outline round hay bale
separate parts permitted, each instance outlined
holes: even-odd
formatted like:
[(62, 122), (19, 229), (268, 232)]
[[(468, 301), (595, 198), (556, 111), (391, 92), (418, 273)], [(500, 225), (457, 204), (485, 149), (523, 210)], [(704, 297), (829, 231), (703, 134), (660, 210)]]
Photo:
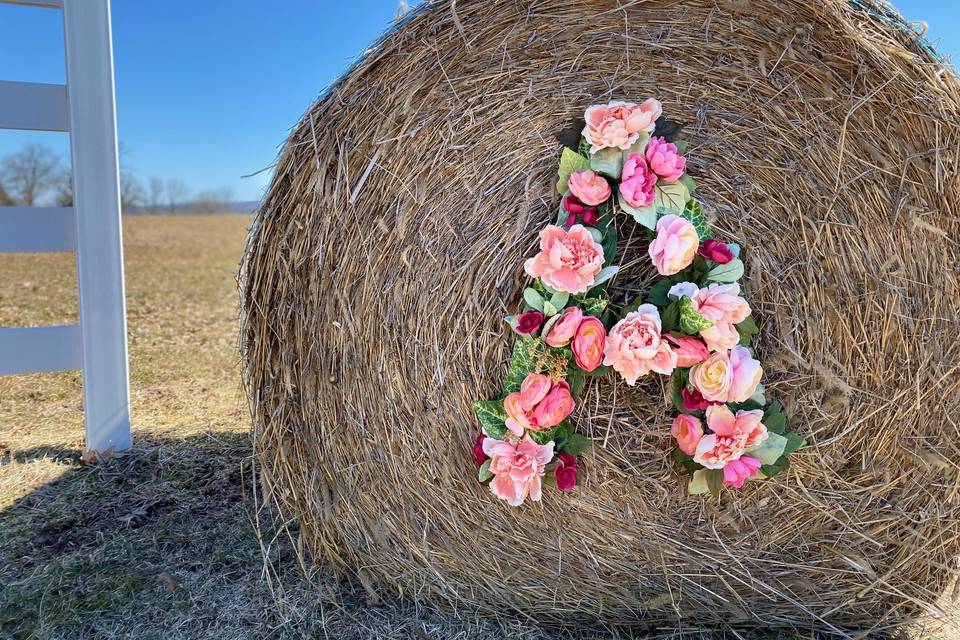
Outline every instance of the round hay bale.
[[(896, 624), (922, 613), (947, 586), (960, 545), (957, 430), (960, 349), (958, 316), (960, 85), (892, 15), (870, 2), (786, 0), (698, 0), (622, 3), (576, 0), (459, 1), (429, 4), (406, 19), (311, 108), (286, 142), (267, 196), (251, 230), (243, 271), (243, 346), (257, 451), (266, 485), (297, 523), (311, 556), (418, 601), (490, 612), (517, 611), (545, 622), (574, 619), (791, 625), (823, 629)], [(514, 337), (501, 319), (517, 310), (526, 280), (522, 267), (559, 202), (553, 188), (560, 146), (555, 136), (594, 102), (650, 97), (662, 99), (665, 115), (687, 124), (690, 168), (717, 233), (746, 247), (746, 294), (760, 323), (759, 350), (771, 393), (784, 401), (795, 427), (810, 442), (787, 473), (716, 500), (686, 495), (685, 480), (668, 458), (670, 409), (660, 376), (629, 388), (615, 375), (590, 384), (574, 416), (580, 431), (594, 438), (575, 493), (545, 492), (543, 502), (510, 509), (476, 481), (470, 446), (479, 428), (470, 401), (497, 395)], [(643, 231), (627, 219), (620, 228), (622, 268), (611, 293), (642, 290), (652, 281)]]

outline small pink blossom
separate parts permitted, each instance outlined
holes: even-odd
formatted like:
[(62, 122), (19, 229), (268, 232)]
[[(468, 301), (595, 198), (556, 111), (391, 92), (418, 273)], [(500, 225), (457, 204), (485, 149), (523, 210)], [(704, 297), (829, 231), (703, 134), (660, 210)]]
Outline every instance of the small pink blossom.
[(709, 357), (709, 352), (703, 341), (696, 337), (690, 336), (668, 334), (663, 337), (668, 341), (673, 351), (677, 354), (677, 367), (684, 368), (692, 367)]
[(675, 182), (684, 174), (686, 165), (686, 159), (680, 155), (676, 145), (666, 141), (664, 137), (654, 136), (649, 141), (645, 155), (648, 164), (652, 171), (661, 179), (667, 182)]
[(543, 323), (544, 317), (540, 311), (534, 310), (529, 310), (522, 313), (517, 317), (514, 329), (517, 333), (524, 335), (534, 334), (539, 331)]
[(729, 352), (729, 358), (732, 377), (727, 402), (736, 403), (742, 403), (749, 399), (756, 391), (761, 380), (763, 371), (760, 362), (753, 358), (748, 349), (741, 346), (736, 346)]
[(703, 437), (698, 444), (693, 457), (694, 461), (708, 469), (722, 469), (733, 460), (737, 460), (743, 455), (744, 447), (743, 442), (730, 436), (723, 436), (715, 434), (710, 434)]
[(557, 320), (553, 320), (547, 327), (545, 337), (545, 342), (550, 346), (556, 348), (560, 348), (569, 344), (575, 335), (578, 327), (583, 318), (583, 314), (580, 308), (575, 306), (568, 306), (562, 313)]
[(563, 379), (554, 384), (547, 395), (537, 404), (532, 413), (532, 428), (538, 430), (550, 428), (559, 424), (573, 412), (575, 404), (571, 394), (569, 384)]
[(539, 278), (554, 291), (576, 294), (583, 293), (593, 286), (594, 281), (602, 269), (604, 259), (602, 246), (594, 240), (588, 230), (580, 225), (575, 225), (567, 231), (560, 227), (550, 225), (540, 232), (540, 252), (525, 262), (525, 270), (531, 277)]
[(733, 253), (727, 245), (712, 238), (709, 238), (702, 243), (698, 250), (699, 255), (718, 264), (726, 264), (735, 258)]
[(677, 356), (672, 350), (668, 342), (661, 337), (661, 320), (657, 308), (651, 304), (643, 304), (616, 324), (609, 332), (604, 349), (605, 356), (603, 364), (611, 366), (621, 374), (629, 386), (635, 385), (638, 378), (652, 371), (667, 375), (673, 372), (677, 364)]
[(591, 145), (590, 153), (595, 153), (602, 149), (611, 147), (626, 150), (639, 139), (640, 131), (654, 131), (656, 121), (662, 113), (662, 107), (659, 101), (651, 98), (640, 104), (618, 101), (588, 107), (584, 115), (585, 125), (582, 134)]
[(707, 425), (717, 436), (732, 437), (742, 444), (746, 448), (762, 443), (768, 438), (768, 432), (766, 426), (762, 424), (763, 410), (737, 411), (735, 415), (726, 405), (715, 405), (707, 408), (706, 413)]
[(582, 202), (591, 206), (597, 206), (609, 199), (611, 192), (610, 186), (606, 180), (591, 170), (572, 172), (569, 177), (568, 184), (569, 191)]
[(724, 479), (723, 484), (727, 486), (731, 486), (738, 489), (742, 488), (748, 478), (757, 476), (761, 463), (760, 461), (747, 455), (743, 455), (738, 459), (729, 462), (723, 467)]
[(542, 479), (546, 465), (552, 460), (554, 444), (551, 440), (545, 445), (539, 445), (527, 436), (517, 443), (498, 440), (488, 437), (483, 440), (482, 451), (491, 459), (490, 471), (494, 476), (489, 486), (492, 493), (512, 506), (520, 506), (528, 496), (532, 501), (540, 501), (542, 493)]
[(652, 261), (661, 275), (668, 276), (678, 273), (692, 263), (699, 243), (699, 238), (695, 228), (691, 222), (674, 214), (670, 214), (660, 218), (656, 225), (656, 238), (649, 244), (649, 254)]
[(703, 431), (700, 420), (693, 416), (685, 414), (680, 414), (674, 419), (671, 430), (671, 435), (675, 439), (680, 450), (684, 453), (691, 456), (695, 454), (698, 443), (703, 436)]
[(740, 289), (738, 284), (720, 284), (714, 283), (700, 290), (693, 298), (693, 302), (699, 313), (711, 321), (713, 325), (699, 333), (711, 351), (725, 351), (734, 347), (739, 343), (740, 337), (735, 325), (746, 319), (752, 311), (745, 299), (739, 296)]
[(625, 160), (621, 174), (621, 180), (618, 189), (624, 200), (632, 207), (645, 207), (651, 205), (654, 201), (656, 196), (655, 187), (658, 178), (649, 168), (643, 155), (639, 153), (630, 153)]

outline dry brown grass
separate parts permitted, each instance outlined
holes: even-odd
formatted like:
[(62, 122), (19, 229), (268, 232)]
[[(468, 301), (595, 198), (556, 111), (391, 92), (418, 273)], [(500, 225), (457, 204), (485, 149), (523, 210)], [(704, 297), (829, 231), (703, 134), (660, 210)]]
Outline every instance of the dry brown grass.
[[(960, 83), (894, 27), (843, 1), (656, 0), (620, 3), (574, 0), (435, 2), (390, 36), (305, 116), (286, 144), (265, 204), (256, 219), (246, 258), (244, 345), (257, 448), (270, 488), (299, 526), (311, 555), (409, 599), (552, 620), (604, 618), (652, 625), (753, 624), (814, 629), (842, 636), (877, 633), (927, 613), (954, 577), (960, 542), (960, 495), (958, 247)], [(552, 189), (560, 145), (552, 137), (594, 101), (659, 96), (669, 116), (688, 123), (690, 166), (719, 234), (747, 247), (747, 293), (760, 322), (759, 350), (775, 395), (784, 399), (798, 431), (810, 442), (788, 474), (717, 501), (685, 496), (679, 475), (667, 459), (669, 413), (659, 379), (631, 389), (612, 377), (591, 386), (575, 418), (594, 443), (579, 490), (515, 510), (498, 503), (474, 480), (469, 445), (478, 428), (469, 401), (496, 395), (512, 338), (500, 318), (516, 309), (524, 279), (520, 265), (558, 204)], [(642, 234), (627, 223), (621, 229), (619, 292), (641, 290), (649, 283)]]

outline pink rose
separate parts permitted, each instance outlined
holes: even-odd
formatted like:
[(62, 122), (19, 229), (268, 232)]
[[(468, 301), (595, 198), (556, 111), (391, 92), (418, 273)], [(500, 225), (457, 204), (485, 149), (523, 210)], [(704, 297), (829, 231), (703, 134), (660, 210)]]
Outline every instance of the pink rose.
[(718, 352), (691, 368), (689, 378), (690, 383), (698, 390), (704, 399), (717, 402), (726, 402), (732, 380), (732, 373), (727, 352)]
[(745, 449), (764, 442), (768, 437), (767, 428), (762, 424), (763, 410), (737, 411), (735, 415), (726, 405), (713, 405), (706, 410), (707, 426), (718, 436), (735, 438)]
[(595, 226), (600, 219), (595, 207), (591, 207), (584, 204), (575, 196), (571, 194), (567, 194), (562, 199), (562, 206), (568, 213), (566, 221), (566, 227), (572, 227), (577, 221), (577, 216), (580, 216), (584, 224), (590, 226)]
[(668, 334), (664, 336), (670, 345), (672, 350), (677, 354), (677, 367), (686, 368), (694, 366), (709, 357), (709, 352), (703, 342), (698, 338), (690, 336)]
[(573, 338), (579, 325), (583, 318), (583, 314), (580, 308), (575, 306), (571, 306), (564, 309), (563, 313), (555, 320), (551, 319), (552, 324), (548, 324), (545, 337), (545, 341), (550, 347), (559, 348), (566, 346)]
[(650, 139), (646, 151), (645, 156), (650, 169), (661, 179), (667, 182), (675, 182), (685, 173), (686, 159), (680, 155), (675, 144), (667, 142), (663, 137), (655, 136)]
[(699, 243), (699, 239), (695, 228), (691, 222), (676, 215), (671, 214), (660, 218), (656, 225), (657, 237), (649, 244), (649, 254), (653, 263), (661, 275), (667, 276), (675, 274), (692, 264)]
[(542, 494), (542, 477), (545, 471), (545, 466), (552, 460), (554, 443), (549, 441), (546, 445), (539, 445), (528, 436), (516, 444), (487, 437), (482, 444), (483, 451), (491, 460), (490, 471), (494, 476), (490, 484), (490, 489), (492, 493), (512, 506), (520, 506), (528, 496), (532, 501), (539, 501)]
[(540, 311), (534, 310), (529, 310), (520, 314), (517, 318), (514, 329), (517, 333), (526, 335), (536, 333), (541, 328), (544, 317)]
[(731, 437), (714, 434), (710, 434), (703, 437), (699, 442), (693, 456), (694, 461), (708, 469), (723, 469), (730, 461), (739, 459), (743, 455), (744, 449), (742, 442)]
[(745, 454), (738, 459), (729, 462), (723, 467), (724, 477), (724, 485), (733, 487), (738, 489), (743, 487), (744, 483), (748, 478), (756, 476), (761, 465), (760, 461)]
[(611, 192), (610, 186), (606, 180), (591, 170), (583, 170), (585, 171), (573, 172), (569, 175), (568, 186), (570, 192), (582, 202), (588, 205), (595, 206), (599, 205), (609, 199)]
[(737, 345), (729, 353), (729, 358), (732, 377), (727, 402), (734, 403), (742, 403), (749, 399), (755, 392), (760, 382), (762, 375), (762, 368), (760, 362), (752, 358), (748, 349)]
[(602, 269), (604, 259), (602, 246), (594, 241), (588, 230), (580, 225), (575, 225), (567, 231), (560, 227), (549, 225), (540, 232), (540, 252), (525, 262), (525, 270), (532, 277), (542, 279), (545, 284), (555, 291), (577, 294), (586, 292), (593, 284), (596, 277)]
[(483, 441), (488, 437), (483, 433), (479, 433), (476, 439), (473, 448), (473, 453), (477, 466), (482, 465), (488, 458), (483, 449)]
[(674, 419), (671, 430), (671, 435), (675, 439), (680, 450), (684, 453), (691, 456), (695, 453), (698, 444), (703, 436), (703, 431), (700, 420), (693, 416), (685, 414), (680, 414)]
[(577, 464), (576, 457), (570, 453), (563, 452), (556, 454), (557, 464), (554, 470), (554, 474), (557, 488), (561, 491), (565, 491), (572, 490), (576, 485)]
[(713, 322), (713, 326), (700, 332), (708, 348), (712, 351), (724, 351), (736, 346), (739, 342), (740, 338), (735, 326), (744, 320), (752, 313), (746, 300), (739, 296), (739, 285), (735, 283), (729, 284), (719, 284), (715, 283), (699, 290), (693, 298), (693, 302), (699, 313)]
[(639, 153), (630, 153), (624, 163), (621, 175), (621, 181), (618, 188), (621, 195), (628, 204), (633, 207), (644, 207), (653, 203), (656, 197), (655, 188), (657, 177), (649, 168), (643, 155)]
[(555, 384), (541, 402), (533, 409), (532, 416), (533, 429), (538, 430), (550, 428), (559, 424), (572, 413), (575, 406), (568, 383), (563, 379)]
[(614, 147), (625, 150), (638, 140), (640, 131), (654, 131), (655, 123), (662, 113), (662, 107), (659, 101), (649, 98), (639, 106), (634, 103), (616, 101), (603, 105), (595, 105), (588, 107), (584, 115), (585, 125), (582, 134), (591, 145), (590, 153), (595, 153), (601, 149)]
[(652, 371), (667, 375), (673, 372), (677, 364), (677, 357), (666, 341), (661, 338), (661, 320), (657, 308), (651, 304), (645, 304), (629, 314), (614, 326), (607, 337), (604, 349), (604, 365), (611, 366), (621, 374), (629, 385), (634, 385), (638, 378)]
[(572, 348), (577, 366), (585, 371), (592, 372), (600, 366), (604, 355), (604, 348), (606, 333), (603, 323), (597, 318), (593, 316), (585, 316), (579, 325), (572, 343)]
[(711, 238), (704, 241), (701, 245), (698, 250), (699, 255), (718, 264), (725, 264), (731, 261), (734, 257), (733, 253), (727, 245)]

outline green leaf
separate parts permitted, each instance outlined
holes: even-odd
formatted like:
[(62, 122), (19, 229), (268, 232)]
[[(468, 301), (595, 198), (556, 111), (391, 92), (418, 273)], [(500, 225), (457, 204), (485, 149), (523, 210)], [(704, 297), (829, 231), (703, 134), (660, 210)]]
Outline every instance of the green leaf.
[(590, 162), (585, 157), (574, 151), (568, 148), (564, 147), (560, 159), (558, 171), (558, 181), (556, 187), (559, 194), (564, 195), (568, 188), (568, 182), (570, 174), (574, 172), (586, 170), (590, 168)]
[(566, 419), (550, 431), (554, 432), (552, 439), (555, 445), (554, 450), (557, 451), (565, 446), (574, 432), (573, 423), (568, 419)]
[(676, 330), (678, 327), (680, 319), (680, 308), (678, 300), (673, 300), (664, 308), (660, 311), (661, 319), (661, 331), (665, 333)]
[(613, 225), (609, 225), (605, 233), (601, 246), (603, 250), (604, 260), (604, 264), (611, 264), (615, 258), (617, 241), (617, 233), (615, 228)]
[(561, 449), (564, 452), (574, 455), (579, 455), (586, 451), (591, 445), (593, 441), (578, 433), (572, 433), (566, 441)]
[(558, 292), (553, 294), (549, 301), (552, 306), (557, 309), (560, 309), (565, 307), (569, 299), (569, 293), (565, 292)]
[(585, 138), (581, 137), (578, 147), (578, 154), (589, 161), (590, 155), (590, 149), (591, 145)]
[(700, 464), (696, 463), (691, 456), (686, 454), (678, 448), (674, 448), (672, 452), (672, 456), (675, 462), (682, 466), (685, 471), (692, 474), (703, 468)]
[(671, 301), (668, 297), (668, 293), (672, 286), (681, 281), (676, 275), (670, 277), (658, 280), (650, 289), (647, 294), (646, 301), (660, 307), (666, 306)]
[(707, 480), (707, 469), (701, 469), (693, 473), (693, 476), (688, 485), (688, 492), (692, 495), (704, 494), (708, 492), (709, 488)]
[(697, 201), (691, 198), (685, 204), (683, 211), (680, 215), (691, 222), (694, 226), (701, 242), (709, 238), (713, 235), (701, 206)]
[[(689, 145), (688, 141), (684, 140), (678, 140), (674, 141), (675, 146), (676, 144), (678, 154), (683, 155), (686, 151)], [(686, 172), (683, 176), (687, 176)]]
[(742, 261), (737, 258), (725, 264), (714, 266), (707, 274), (707, 279), (710, 282), (723, 283), (733, 283), (740, 279), (744, 274), (744, 266)]
[(493, 478), (494, 474), (490, 470), (492, 460), (488, 459), (479, 467), (478, 473), (478, 478), (479, 482), (483, 483)]
[(659, 214), (682, 214), (685, 208), (686, 203), (689, 197), (689, 193), (686, 186), (681, 182), (668, 183), (658, 182), (655, 188), (656, 192), (656, 197), (654, 204)]
[(585, 383), (585, 373), (574, 364), (572, 364), (568, 369), (566, 377), (566, 380), (570, 387), (570, 393), (575, 398), (579, 396)]
[(761, 443), (748, 448), (745, 453), (750, 456), (757, 459), (763, 464), (769, 465), (775, 463), (783, 454), (788, 441), (787, 438), (779, 434), (768, 430), (768, 438)]
[(616, 266), (611, 266), (607, 267), (604, 267), (597, 275), (594, 281), (594, 286), (600, 285), (605, 283), (618, 273), (620, 267)]
[(473, 406), (485, 433), (489, 436), (494, 438), (501, 439), (505, 436), (507, 430), (505, 422), (508, 417), (503, 405), (503, 400), (484, 400), (473, 402)]
[(806, 445), (806, 440), (794, 432), (784, 434), (787, 439), (787, 444), (785, 445), (783, 455), (787, 455), (798, 450)]
[(544, 298), (538, 291), (532, 288), (525, 288), (523, 292), (523, 297), (526, 303), (531, 307), (539, 311), (544, 311)]
[(614, 148), (606, 148), (591, 154), (590, 160), (590, 168), (596, 172), (614, 179), (619, 179), (621, 174), (623, 163), (623, 155), (620, 149)]
[(783, 456), (772, 465), (765, 465), (761, 466), (760, 471), (766, 479), (770, 479), (789, 467), (789, 460), (787, 456)]
[(739, 344), (741, 346), (748, 346), (754, 337), (759, 331), (755, 321), (752, 315), (750, 315), (739, 324), (735, 325), (740, 337)]
[(507, 394), (519, 390), (526, 375), (534, 371), (537, 367), (538, 358), (543, 353), (544, 345), (539, 338), (523, 337), (516, 341), (505, 379), (503, 393)]
[(671, 387), (672, 399), (676, 410), (682, 413), (693, 415), (697, 413), (686, 410), (683, 406), (682, 390), (687, 385), (689, 377), (689, 368), (678, 368), (674, 370), (671, 379)]
[(786, 427), (786, 417), (782, 412), (778, 412), (769, 414), (765, 413), (762, 423), (763, 422), (769, 432), (780, 434), (784, 434)]
[(723, 487), (724, 475), (722, 469), (707, 469), (705, 473), (707, 486), (708, 486), (710, 494), (714, 497), (719, 497)]
[(602, 316), (609, 303), (609, 300), (602, 298), (574, 298), (574, 304), (580, 308), (585, 314), (594, 316), (598, 318)]
[(655, 229), (657, 218), (657, 209), (654, 203), (644, 207), (634, 207), (627, 203), (623, 196), (618, 192), (617, 196), (618, 204), (621, 210), (632, 216), (637, 223), (651, 230)]
[(687, 296), (683, 296), (677, 301), (679, 309), (679, 326), (682, 333), (689, 335), (697, 335), (702, 331), (713, 326), (713, 322), (698, 312), (691, 299)]

